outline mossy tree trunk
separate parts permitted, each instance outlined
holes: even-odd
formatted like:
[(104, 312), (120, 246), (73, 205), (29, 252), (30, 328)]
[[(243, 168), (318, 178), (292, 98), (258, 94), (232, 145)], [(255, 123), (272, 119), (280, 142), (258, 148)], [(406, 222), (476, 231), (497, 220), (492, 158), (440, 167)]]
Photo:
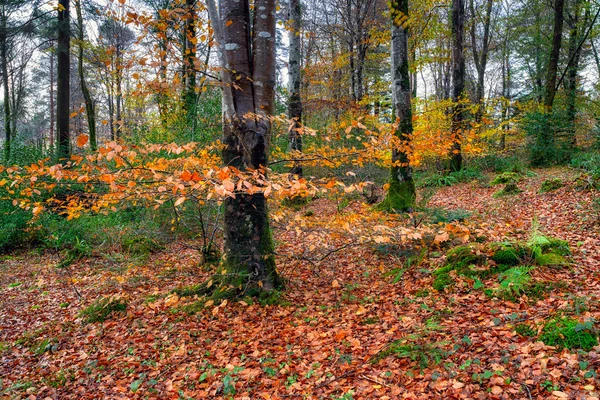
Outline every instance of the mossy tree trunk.
[[(224, 149), (222, 155), (224, 165), (234, 167), (242, 171), (262, 169), (266, 166), (271, 126), (268, 116), (272, 114), (274, 109), (275, 62), (275, 0), (255, 0), (253, 27), (250, 22), (250, 9), (248, 0), (226, 0), (222, 3), (220, 20), (223, 32), (225, 55), (228, 65), (231, 82), (235, 83), (232, 89), (233, 111), (224, 117)], [(276, 269), (272, 236), (269, 224), (267, 202), (262, 193), (236, 193), (235, 198), (226, 198), (224, 206), (225, 239), (223, 264), (218, 278), (221, 289), (228, 288), (238, 293), (253, 294), (283, 287)]]
[(450, 159), (449, 168), (451, 172), (456, 172), (461, 170), (462, 166), (462, 154), (461, 145), (463, 133), (463, 128), (464, 108), (461, 102), (465, 84), (465, 75), (464, 38), (464, 29), (465, 9), (464, 0), (452, 0), (452, 31), (453, 39), (452, 56), (453, 98), (454, 107), (452, 115), (451, 130), (453, 143), (450, 150)]
[(413, 129), (412, 120), (411, 95), (408, 49), (408, 29), (406, 25), (408, 16), (408, 0), (392, 0), (391, 5), (392, 27), (392, 84), (394, 112), (397, 123), (395, 135), (398, 140), (392, 150), (392, 165), (388, 191), (386, 197), (379, 207), (389, 211), (411, 211), (414, 206), (416, 194), (412, 171), (409, 160), (409, 156), (411, 149), (411, 137)]

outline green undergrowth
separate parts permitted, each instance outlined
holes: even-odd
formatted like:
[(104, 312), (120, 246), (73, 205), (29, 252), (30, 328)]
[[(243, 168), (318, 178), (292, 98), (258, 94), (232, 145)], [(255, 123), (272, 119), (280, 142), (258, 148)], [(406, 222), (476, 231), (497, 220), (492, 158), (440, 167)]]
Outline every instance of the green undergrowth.
[(126, 301), (120, 299), (106, 298), (101, 298), (82, 310), (78, 315), (87, 323), (103, 322), (116, 313), (121, 313), (126, 311), (127, 305)]
[(501, 190), (495, 192), (493, 195), (494, 198), (498, 198), (508, 196), (514, 195), (524, 192), (518, 186), (516, 182), (510, 182), (505, 185)]
[(538, 339), (548, 345), (560, 348), (575, 349), (580, 349), (587, 351), (598, 345), (598, 333), (594, 326), (594, 320), (588, 320), (584, 322), (580, 322), (576, 319), (563, 316), (557, 316), (546, 322)]
[(500, 284), (496, 292), (500, 297), (514, 298), (524, 293), (525, 289), (529, 287), (529, 271), (536, 266), (564, 266), (569, 264), (567, 257), (571, 252), (567, 241), (542, 235), (534, 223), (534, 229), (528, 241), (524, 242), (509, 242), (491, 243), (486, 245), (476, 244), (454, 247), (447, 252), (445, 265), (433, 272), (434, 277), (433, 288), (440, 291), (454, 284), (454, 280), (451, 274), (454, 270), (455, 275), (481, 279), (485, 279), (499, 273)]
[(497, 175), (490, 183), (492, 185), (515, 183), (519, 182), (523, 179), (523, 175), (519, 173), (515, 172), (507, 171), (508, 172), (503, 172)]

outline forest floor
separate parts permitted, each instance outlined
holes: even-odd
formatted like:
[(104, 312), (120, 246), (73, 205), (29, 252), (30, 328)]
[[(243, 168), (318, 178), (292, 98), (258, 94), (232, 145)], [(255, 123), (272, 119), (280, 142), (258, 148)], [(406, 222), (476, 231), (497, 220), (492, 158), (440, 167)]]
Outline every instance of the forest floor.
[[(430, 206), (472, 211), (469, 221), (487, 241), (526, 240), (536, 219), (545, 234), (568, 240), (573, 253), (570, 266), (534, 268), (530, 279), (554, 288), (536, 301), (524, 295), (511, 301), (497, 298), (481, 289), (499, 286), (497, 274), (475, 282), (472, 278), (454, 277), (456, 284), (440, 292), (432, 288), (433, 270), (444, 265), (446, 249), (432, 249), (411, 266), (404, 265), (403, 250), (373, 245), (352, 245), (352, 235), (333, 237), (328, 252), (310, 256), (318, 235), (307, 237), (304, 231), (286, 228), (282, 220), (274, 224), (281, 273), (290, 283), (277, 304), (268, 305), (246, 302), (227, 302), (212, 305), (190, 316), (184, 309), (196, 299), (172, 294), (173, 289), (202, 282), (211, 274), (200, 266), (199, 252), (180, 242), (164, 250), (139, 260), (106, 255), (88, 258), (62, 269), (55, 268), (60, 258), (55, 254), (26, 251), (2, 258), (0, 265), (0, 398), (78, 399), (113, 398), (241, 398), (254, 399), (299, 398), (331, 399), (464, 398), (532, 399), (563, 398), (597, 399), (600, 392), (600, 345), (589, 351), (558, 349), (536, 340), (545, 322), (556, 315), (568, 315), (582, 322), (600, 320), (600, 218), (591, 203), (596, 193), (576, 191), (572, 182), (578, 173), (568, 169), (544, 169), (520, 183), (523, 193), (499, 198), (491, 196), (499, 188), (472, 183), (440, 188), (430, 202)], [(355, 201), (342, 210), (333, 201), (318, 199), (298, 210), (289, 210), (286, 218), (324, 220), (367, 213), (369, 208)], [(126, 311), (112, 314), (105, 322), (84, 323), (80, 311), (104, 295), (128, 301)], [(570, 183), (554, 192), (538, 194), (543, 180), (558, 177)], [(531, 328), (515, 332), (517, 324)]]

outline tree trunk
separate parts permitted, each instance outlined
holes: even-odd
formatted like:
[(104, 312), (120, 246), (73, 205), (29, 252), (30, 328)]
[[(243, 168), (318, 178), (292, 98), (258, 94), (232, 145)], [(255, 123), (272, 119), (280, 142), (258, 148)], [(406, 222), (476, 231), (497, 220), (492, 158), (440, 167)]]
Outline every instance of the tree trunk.
[(115, 72), (116, 72), (115, 77), (116, 90), (115, 97), (115, 119), (116, 129), (115, 133), (116, 139), (121, 139), (123, 122), (122, 117), (122, 71), (123, 67), (122, 62), (122, 50), (119, 44), (117, 44), (116, 49)]
[[(302, 152), (302, 138), (301, 134), (302, 120), (301, 79), (301, 57), (300, 38), (302, 26), (302, 13), (300, 0), (290, 0), (288, 20), (290, 21), (290, 29), (288, 33), (289, 41), (289, 59), (288, 72), (289, 76), (288, 81), (289, 88), (288, 111), (289, 119), (293, 121), (289, 133), (289, 146), (291, 151)], [(294, 163), (291, 173), (301, 177), (303, 174), (303, 168), (300, 161)]]
[(412, 121), (411, 90), (408, 51), (408, 31), (405, 20), (408, 16), (408, 0), (392, 0), (391, 4), (392, 28), (392, 46), (391, 53), (393, 109), (397, 125), (395, 136), (398, 141), (392, 149), (392, 163), (389, 186), (386, 198), (381, 204), (379, 208), (396, 211), (411, 211), (414, 206), (416, 195), (415, 186), (409, 161), (409, 157), (411, 149), (411, 137), (413, 129)]
[(92, 151), (97, 151), (97, 146), (96, 128), (95, 119), (95, 107), (85, 80), (83, 65), (84, 43), (84, 30), (82, 13), (81, 8), (81, 0), (76, 0), (75, 4), (79, 28), (78, 37), (79, 44), (78, 51), (78, 72), (81, 88), (85, 103), (88, 126), (90, 146)]
[[(236, 84), (232, 91), (233, 105), (233, 114), (225, 116), (223, 161), (226, 166), (234, 167), (241, 171), (261, 169), (267, 167), (267, 151), (271, 125), (267, 118), (274, 109), (275, 60), (275, 0), (256, 0), (254, 4), (255, 22), (252, 30), (250, 24), (250, 9), (248, 0), (224, 0), (221, 7), (224, 39), (231, 81)], [(228, 276), (220, 284), (230, 286), (238, 293), (255, 294), (262, 291), (270, 291), (282, 286), (282, 281), (276, 270), (273, 242), (269, 225), (267, 203), (263, 193), (236, 193), (235, 198), (228, 197), (224, 203), (225, 258), (222, 266), (225, 271), (221, 276)]]
[[(477, 48), (476, 33), (477, 24), (473, 21), (471, 27), (471, 34), (472, 48), (475, 66), (477, 71), (477, 77), (476, 94), (475, 103), (479, 106), (475, 115), (475, 121), (480, 122), (484, 112), (485, 104), (482, 102), (484, 97), (484, 81), (487, 64), (490, 39), (491, 16), (493, 5), (493, 0), (487, 0), (485, 14), (483, 23), (484, 25), (484, 35), (482, 39), (481, 48), (480, 52)], [(470, 0), (470, 11), (473, 19), (475, 16), (474, 0)]]
[(196, 102), (197, 98), (196, 87), (196, 72), (195, 68), (196, 54), (196, 17), (195, 0), (186, 0), (186, 20), (184, 44), (185, 44), (184, 59), (184, 80), (185, 84), (184, 93), (184, 104), (188, 126), (191, 128), (192, 137), (195, 137)]
[(11, 117), (10, 102), (8, 65), (7, 42), (7, 26), (6, 15), (3, 10), (1, 17), (0, 26), (0, 53), (2, 73), (2, 80), (4, 92), (4, 117), (5, 139), (5, 161), (9, 161), (11, 156), (11, 143), (12, 139), (11, 126)]
[(57, 70), (57, 117), (58, 149), (58, 159), (68, 159), (71, 153), (69, 128), (70, 106), (70, 41), (69, 0), (59, 0), (58, 23)]
[(456, 172), (461, 170), (462, 166), (462, 156), (461, 147), (463, 124), (463, 105), (461, 105), (462, 95), (464, 90), (465, 78), (465, 63), (463, 43), (464, 27), (464, 17), (465, 13), (464, 4), (464, 0), (452, 0), (452, 34), (453, 38), (452, 59), (453, 95), (454, 109), (452, 114), (451, 131), (453, 143), (451, 149), (449, 168), (451, 172)]
[(552, 48), (549, 61), (546, 81), (545, 100), (545, 106), (547, 111), (552, 111), (553, 104), (556, 91), (556, 85), (558, 65), (562, 40), (564, 6), (564, 0), (555, 0), (554, 23), (554, 30), (552, 44)]
[(55, 124), (55, 115), (54, 92), (55, 66), (54, 59), (55, 57), (54, 52), (50, 52), (50, 88), (49, 97), (50, 125), (49, 129), (50, 141), (50, 150), (52, 154), (55, 150), (54, 146), (55, 140), (55, 129), (54, 131)]
[(568, 126), (572, 128), (570, 144), (573, 149), (576, 145), (576, 130), (575, 126), (576, 112), (576, 103), (578, 84), (577, 80), (581, 55), (581, 46), (579, 46), (580, 35), (579, 34), (579, 28), (580, 0), (575, 0), (573, 7), (573, 12), (568, 21), (570, 30), (569, 33), (569, 60), (572, 60), (568, 66), (568, 72), (566, 84), (567, 94), (568, 98), (567, 117)]

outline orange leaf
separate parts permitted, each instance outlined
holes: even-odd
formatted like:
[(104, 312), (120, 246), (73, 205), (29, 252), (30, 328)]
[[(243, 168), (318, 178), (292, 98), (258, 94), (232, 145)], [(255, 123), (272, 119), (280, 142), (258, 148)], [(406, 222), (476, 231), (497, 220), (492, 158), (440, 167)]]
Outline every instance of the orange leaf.
[(77, 145), (78, 147), (82, 147), (88, 142), (89, 136), (84, 134), (77, 136)]

